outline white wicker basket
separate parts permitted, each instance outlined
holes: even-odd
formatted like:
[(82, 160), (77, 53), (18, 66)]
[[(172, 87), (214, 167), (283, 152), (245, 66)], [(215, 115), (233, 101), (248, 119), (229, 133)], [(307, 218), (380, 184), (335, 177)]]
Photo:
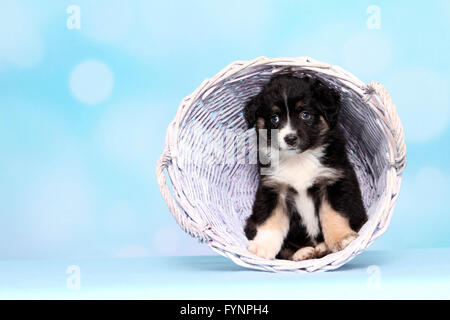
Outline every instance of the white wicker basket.
[[(366, 84), (351, 74), (339, 67), (316, 61), (308, 57), (270, 59), (261, 57), (251, 61), (239, 61), (232, 63), (212, 78), (204, 80), (197, 90), (182, 100), (175, 118), (168, 126), (165, 149), (157, 164), (156, 173), (161, 192), (178, 224), (189, 234), (205, 242), (215, 251), (229, 258), (240, 266), (269, 271), (319, 271), (336, 269), (363, 251), (387, 229), (400, 188), (402, 171), (406, 163), (406, 149), (402, 127), (394, 105), (381, 83), (373, 82)], [(318, 77), (341, 92), (343, 104), (341, 115), (341, 122), (348, 141), (348, 153), (359, 179), (369, 220), (359, 232), (360, 236), (344, 250), (321, 258), (296, 262), (284, 260), (268, 260), (260, 258), (247, 251), (247, 240), (243, 231), (246, 218), (250, 215), (258, 180), (257, 165), (238, 162), (233, 163), (217, 161), (217, 155), (207, 147), (223, 140), (226, 131), (247, 128), (241, 111), (248, 100), (259, 92), (262, 87), (273, 75), (279, 73), (309, 74)], [(170, 180), (170, 187), (166, 178), (166, 169)], [(225, 142), (225, 148), (232, 148)]]

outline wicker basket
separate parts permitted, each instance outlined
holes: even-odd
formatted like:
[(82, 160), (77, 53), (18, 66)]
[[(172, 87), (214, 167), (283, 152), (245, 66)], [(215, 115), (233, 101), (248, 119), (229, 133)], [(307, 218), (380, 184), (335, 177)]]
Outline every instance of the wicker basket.
[[(351, 74), (339, 67), (316, 61), (308, 57), (270, 59), (261, 57), (251, 61), (238, 61), (229, 65), (212, 78), (206, 80), (190, 95), (183, 99), (175, 118), (168, 126), (165, 149), (157, 164), (156, 173), (161, 192), (178, 224), (189, 234), (205, 242), (215, 251), (244, 267), (269, 271), (285, 271), (308, 272), (336, 269), (363, 251), (387, 229), (400, 188), (402, 171), (406, 163), (406, 149), (402, 127), (394, 105), (383, 86), (376, 82), (366, 84)], [(257, 94), (273, 75), (280, 73), (307, 74), (318, 77), (341, 92), (343, 104), (341, 114), (341, 123), (348, 142), (348, 154), (357, 174), (369, 220), (359, 232), (360, 236), (342, 251), (321, 258), (296, 262), (284, 260), (266, 260), (246, 251), (247, 241), (243, 231), (246, 218), (250, 215), (258, 180), (256, 164), (220, 160), (209, 146), (222, 144), (228, 153), (234, 148), (235, 142), (223, 138), (231, 131), (247, 129), (242, 113), (243, 106), (252, 97)], [(171, 184), (166, 179), (166, 170)]]

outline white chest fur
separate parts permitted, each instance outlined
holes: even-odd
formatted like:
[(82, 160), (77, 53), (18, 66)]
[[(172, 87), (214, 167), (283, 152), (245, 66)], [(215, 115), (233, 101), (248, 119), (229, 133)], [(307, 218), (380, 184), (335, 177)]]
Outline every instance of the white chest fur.
[(305, 151), (299, 154), (295, 153), (280, 152), (279, 157), (279, 161), (274, 166), (270, 168), (269, 179), (275, 181), (288, 184), (297, 190), (297, 191), (306, 190), (311, 187), (318, 178), (332, 178), (338, 175), (336, 170), (322, 165), (320, 160), (323, 156), (323, 147)]
[(306, 151), (299, 154), (285, 154), (281, 153), (277, 164), (271, 168), (268, 179), (272, 181), (289, 185), (297, 191), (295, 202), (296, 207), (301, 217), (302, 222), (311, 238), (316, 237), (320, 231), (319, 221), (315, 211), (315, 206), (311, 197), (307, 194), (307, 190), (312, 186), (317, 179), (322, 178), (335, 178), (339, 175), (336, 170), (322, 165), (320, 160), (323, 155), (323, 147)]

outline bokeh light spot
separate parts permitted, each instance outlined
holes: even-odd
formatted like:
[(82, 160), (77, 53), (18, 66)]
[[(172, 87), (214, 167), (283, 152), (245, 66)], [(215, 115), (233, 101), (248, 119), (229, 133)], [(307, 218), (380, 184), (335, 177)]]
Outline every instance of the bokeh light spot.
[(88, 104), (98, 104), (103, 102), (111, 95), (114, 83), (114, 78), (110, 69), (102, 62), (94, 60), (87, 60), (76, 66), (72, 72), (70, 78), (70, 88), (73, 96), (82, 102)]

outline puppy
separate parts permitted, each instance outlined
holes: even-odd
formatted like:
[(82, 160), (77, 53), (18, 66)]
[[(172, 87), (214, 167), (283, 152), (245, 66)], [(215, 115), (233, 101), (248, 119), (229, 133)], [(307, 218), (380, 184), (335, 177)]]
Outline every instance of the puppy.
[(347, 156), (345, 139), (339, 125), (340, 97), (338, 92), (326, 86), (322, 81), (306, 76), (280, 75), (271, 79), (261, 92), (247, 103), (244, 110), (244, 115), (249, 128), (255, 127), (257, 132), (258, 154), (258, 163), (260, 171), (260, 179), (251, 216), (246, 220), (245, 233), (249, 240), (248, 251), (267, 259), (289, 259), (297, 261), (320, 257), (343, 249), (358, 236), (357, 232), (367, 220), (360, 190), (356, 176)]

